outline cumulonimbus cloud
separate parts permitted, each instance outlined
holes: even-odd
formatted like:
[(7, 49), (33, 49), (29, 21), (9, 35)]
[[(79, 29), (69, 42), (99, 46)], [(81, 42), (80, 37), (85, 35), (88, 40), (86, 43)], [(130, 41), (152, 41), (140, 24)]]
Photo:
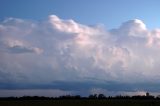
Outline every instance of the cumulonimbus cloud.
[[(142, 21), (137, 19), (128, 21), (123, 23), (120, 27), (110, 30), (97, 26), (93, 26), (83, 25), (78, 23), (73, 20), (64, 20), (54, 15), (50, 15), (48, 20), (43, 21), (39, 22), (31, 21), (21, 19), (11, 18), (6, 19), (0, 23), (0, 73), (2, 73), (0, 76), (0, 82), (3, 83), (13, 82), (36, 83), (51, 83), (55, 81), (80, 81), (84, 82), (89, 80), (104, 81), (110, 81), (131, 83), (140, 82), (145, 82), (149, 81), (158, 83), (160, 78), (159, 70), (160, 66), (160, 59), (158, 58), (160, 55), (160, 29), (149, 30)], [(7, 77), (2, 77), (5, 75)]]

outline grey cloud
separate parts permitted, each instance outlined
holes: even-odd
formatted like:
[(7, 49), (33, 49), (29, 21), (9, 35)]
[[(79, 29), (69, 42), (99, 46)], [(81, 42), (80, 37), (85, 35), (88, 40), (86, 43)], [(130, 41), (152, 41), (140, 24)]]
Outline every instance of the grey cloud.
[(12, 97), (10, 96), (15, 97), (30, 96), (39, 96), (54, 97), (58, 97), (59, 96), (72, 94), (72, 91), (65, 91), (57, 89), (46, 89), (48, 90), (40, 89), (35, 89), (37, 90), (33, 89), (28, 89), (30, 90), (26, 89), (28, 90), (20, 89), (22, 90), (0, 90), (0, 95), (1, 93), (0, 97)]
[(31, 48), (24, 47), (16, 45), (17, 46), (15, 46), (8, 48), (10, 52), (15, 53), (30, 53), (35, 52), (35, 50)]

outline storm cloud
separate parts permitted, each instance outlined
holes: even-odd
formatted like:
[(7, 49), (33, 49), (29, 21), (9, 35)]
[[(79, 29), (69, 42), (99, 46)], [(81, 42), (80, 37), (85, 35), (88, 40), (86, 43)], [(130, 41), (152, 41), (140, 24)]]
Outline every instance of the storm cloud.
[[(13, 18), (7, 18), (0, 22), (0, 77), (1, 89), (46, 89), (50, 88), (76, 91), (76, 86), (80, 87), (81, 86), (86, 86), (86, 90), (97, 88), (109, 89), (109, 90), (119, 87), (120, 91), (124, 90), (121, 84), (126, 86), (125, 90), (147, 90), (154, 91), (154, 87), (146, 88), (153, 83), (159, 88), (158, 84), (160, 81), (160, 75), (159, 71), (160, 67), (160, 29), (152, 29), (154, 30), (147, 29), (147, 27), (143, 21), (136, 19), (125, 22), (117, 28), (107, 30), (104, 26), (98, 25), (83, 25), (71, 19), (67, 20), (64, 20), (55, 15), (50, 15), (47, 20), (41, 21), (35, 21)], [(74, 86), (69, 86), (68, 84), (73, 85)], [(136, 82), (136, 86), (132, 86), (135, 84)], [(58, 84), (57, 82), (62, 82)]]

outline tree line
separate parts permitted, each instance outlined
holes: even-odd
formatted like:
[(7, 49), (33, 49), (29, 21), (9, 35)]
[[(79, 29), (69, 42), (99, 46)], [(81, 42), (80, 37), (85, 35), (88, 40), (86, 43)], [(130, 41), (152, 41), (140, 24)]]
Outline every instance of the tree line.
[(128, 96), (124, 96), (120, 95), (116, 96), (106, 96), (103, 94), (92, 94), (87, 97), (82, 97), (79, 95), (66, 95), (57, 97), (53, 97), (37, 96), (31, 96), (15, 97), (0, 97), (0, 100), (58, 100), (56, 99), (60, 100), (63, 99), (61, 100), (66, 99), (156, 99), (160, 100), (160, 96), (154, 97), (156, 96), (149, 95), (145, 95), (141, 96), (143, 95)]

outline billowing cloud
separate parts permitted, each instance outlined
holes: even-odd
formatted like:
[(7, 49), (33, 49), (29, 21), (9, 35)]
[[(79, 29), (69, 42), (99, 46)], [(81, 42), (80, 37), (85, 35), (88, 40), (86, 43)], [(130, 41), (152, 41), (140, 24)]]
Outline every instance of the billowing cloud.
[[(22, 84), (22, 88), (30, 88), (29, 86), (35, 84), (34, 88), (38, 88), (42, 85), (48, 86), (47, 89), (50, 87), (56, 89), (65, 88), (64, 83), (74, 83), (78, 82), (85, 85), (87, 81), (88, 82), (94, 82), (93, 86), (88, 87), (85, 89), (90, 89), (98, 87), (99, 89), (105, 85), (104, 89), (109, 89), (106, 84), (113, 85), (113, 89), (116, 85), (123, 84), (133, 84), (138, 83), (135, 87), (131, 86), (128, 90), (139, 90), (139, 89), (143, 91), (143, 87), (138, 85), (140, 84), (153, 83), (157, 86), (159, 82), (160, 76), (159, 71), (160, 65), (160, 59), (158, 58), (160, 55), (160, 29), (149, 30), (144, 23), (140, 20), (136, 19), (125, 22), (119, 27), (111, 30), (107, 30), (101, 26), (93, 26), (83, 25), (78, 23), (71, 19), (69, 20), (64, 20), (52, 14), (47, 20), (39, 22), (13, 18), (8, 18), (0, 22), (0, 83), (2, 83), (0, 87), (1, 89), (18, 88), (18, 84)], [(65, 82), (61, 85), (57, 85), (56, 81)], [(149, 88), (146, 90), (154, 90)], [(87, 82), (87, 86), (89, 85)]]

